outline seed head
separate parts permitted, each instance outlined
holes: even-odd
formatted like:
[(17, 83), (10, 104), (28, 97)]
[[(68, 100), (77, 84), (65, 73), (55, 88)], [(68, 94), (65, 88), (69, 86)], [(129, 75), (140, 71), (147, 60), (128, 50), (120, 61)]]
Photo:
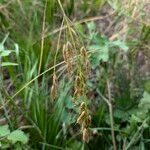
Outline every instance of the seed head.
[(80, 115), (78, 119), (77, 118), (77, 123), (80, 124), (82, 124), (84, 121), (86, 117), (86, 111), (83, 111)]
[(55, 86), (58, 86), (58, 80), (56, 74), (54, 72), (53, 77), (53, 86), (55, 83)]
[(86, 124), (89, 125), (91, 124), (91, 120), (92, 120), (90, 115), (89, 115), (86, 120)]
[(56, 98), (57, 94), (57, 88), (56, 84), (53, 84), (51, 88), (51, 98), (54, 100)]
[(88, 144), (90, 136), (90, 132), (89, 129), (85, 128), (83, 130), (83, 141), (87, 142)]
[(82, 102), (80, 105), (80, 112), (84, 111), (86, 106), (85, 103), (86, 102)]

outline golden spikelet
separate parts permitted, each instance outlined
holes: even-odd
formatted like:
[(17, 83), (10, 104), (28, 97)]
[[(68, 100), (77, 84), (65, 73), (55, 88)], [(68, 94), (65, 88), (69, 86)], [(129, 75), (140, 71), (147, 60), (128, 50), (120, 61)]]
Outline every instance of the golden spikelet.
[(90, 125), (92, 121), (90, 120), (92, 120), (90, 115), (89, 115), (86, 120), (86, 124), (89, 125)]
[(56, 98), (57, 94), (57, 89), (55, 84), (53, 84), (51, 88), (51, 98), (54, 100)]
[(56, 84), (57, 87), (58, 84), (58, 80), (56, 74), (54, 72), (53, 77), (53, 84)]
[(76, 76), (75, 81), (75, 86), (79, 86), (81, 82), (81, 80), (80, 76)]
[(56, 98), (57, 94), (58, 84), (58, 80), (56, 74), (54, 72), (53, 77), (53, 83), (51, 89), (51, 98), (54, 100)]
[(87, 57), (87, 53), (84, 47), (81, 47), (80, 52), (81, 55), (84, 59), (84, 61)]
[(77, 120), (77, 123), (81, 125), (83, 122), (83, 118), (82, 120), (80, 116)]
[(86, 74), (90, 74), (91, 70), (90, 72), (91, 68), (90, 63), (88, 58), (88, 54), (85, 48), (83, 46), (80, 50), (80, 54), (81, 54), (83, 60), (82, 60), (84, 64), (85, 72)]
[(78, 119), (77, 118), (77, 123), (80, 124), (82, 124), (84, 121), (86, 117), (86, 111), (83, 111), (80, 115)]
[(83, 137), (82, 135), (83, 141), (84, 141), (88, 143), (89, 141), (90, 136), (90, 132), (89, 129), (85, 128), (83, 130)]
[(73, 56), (72, 47), (70, 42), (67, 42), (67, 43), (63, 45), (63, 57), (65, 62), (67, 66), (67, 70), (70, 75), (72, 74), (73, 70), (73, 64), (71, 58), (72, 60)]
[(67, 62), (67, 56), (66, 45), (64, 43), (63, 48), (63, 57), (66, 64)]
[(85, 102), (83, 102), (81, 103), (79, 109), (80, 107), (80, 112), (84, 111), (86, 107)]
[(91, 74), (91, 66), (89, 62), (89, 60), (86, 65), (85, 71), (87, 75)]
[(77, 98), (78, 96), (79, 91), (76, 87), (75, 89), (74, 96), (75, 97)]
[(69, 54), (69, 58), (73, 58), (74, 57), (72, 47), (71, 43), (69, 41), (66, 43), (66, 47)]

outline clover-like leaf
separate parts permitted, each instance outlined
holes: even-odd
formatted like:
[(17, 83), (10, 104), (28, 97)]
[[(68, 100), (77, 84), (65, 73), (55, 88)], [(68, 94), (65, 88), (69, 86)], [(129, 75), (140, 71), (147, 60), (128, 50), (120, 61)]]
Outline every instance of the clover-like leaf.
[(7, 136), (9, 134), (10, 134), (9, 126), (7, 125), (2, 125), (4, 126), (0, 126), (0, 137)]
[(11, 144), (15, 144), (16, 142), (20, 142), (24, 144), (26, 144), (28, 141), (28, 137), (23, 131), (19, 130), (16, 130), (11, 133), (9, 134), (11, 135), (8, 135), (7, 139), (13, 143)]
[(148, 109), (150, 110), (150, 94), (149, 93), (145, 91), (143, 95), (143, 99), (142, 97), (140, 104), (139, 105), (139, 107), (145, 110)]
[(125, 51), (123, 52), (127, 52), (129, 48), (128, 47), (125, 43), (125, 42), (119, 40), (115, 40), (117, 41), (110, 42), (110, 46), (116, 46), (122, 49), (123, 50)]

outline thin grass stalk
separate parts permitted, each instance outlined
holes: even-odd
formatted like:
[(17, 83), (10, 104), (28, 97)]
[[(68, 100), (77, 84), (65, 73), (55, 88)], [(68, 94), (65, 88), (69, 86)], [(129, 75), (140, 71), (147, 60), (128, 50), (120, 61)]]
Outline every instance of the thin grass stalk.
[(114, 149), (115, 150), (117, 150), (116, 142), (115, 138), (114, 125), (113, 112), (112, 104), (111, 93), (109, 80), (107, 80), (108, 96), (109, 104), (109, 111), (110, 117), (111, 129), (112, 141)]
[[(56, 65), (57, 56), (59, 51), (60, 44), (60, 40), (62, 31), (62, 29), (64, 22), (64, 17), (63, 20), (61, 24), (60, 30), (58, 38), (56, 51), (54, 59), (54, 67)], [(56, 73), (56, 69), (54, 68), (54, 75)]]
[(44, 12), (43, 19), (42, 31), (42, 35), (41, 46), (40, 61), (39, 63), (38, 74), (40, 74), (42, 62), (44, 50), (44, 38), (45, 40), (44, 36), (45, 32), (44, 34), (45, 30), (45, 23), (46, 15), (47, 1), (49, 0), (45, 0)]

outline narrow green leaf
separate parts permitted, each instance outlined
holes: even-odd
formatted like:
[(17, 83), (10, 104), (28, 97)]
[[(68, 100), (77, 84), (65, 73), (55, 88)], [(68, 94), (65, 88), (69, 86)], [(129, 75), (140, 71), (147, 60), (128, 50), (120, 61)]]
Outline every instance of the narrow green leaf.
[(9, 54), (15, 51), (10, 50), (0, 50), (0, 56), (2, 57), (11, 55)]
[(2, 62), (1, 67), (12, 66), (17, 66), (19, 64), (15, 63), (7, 62)]

